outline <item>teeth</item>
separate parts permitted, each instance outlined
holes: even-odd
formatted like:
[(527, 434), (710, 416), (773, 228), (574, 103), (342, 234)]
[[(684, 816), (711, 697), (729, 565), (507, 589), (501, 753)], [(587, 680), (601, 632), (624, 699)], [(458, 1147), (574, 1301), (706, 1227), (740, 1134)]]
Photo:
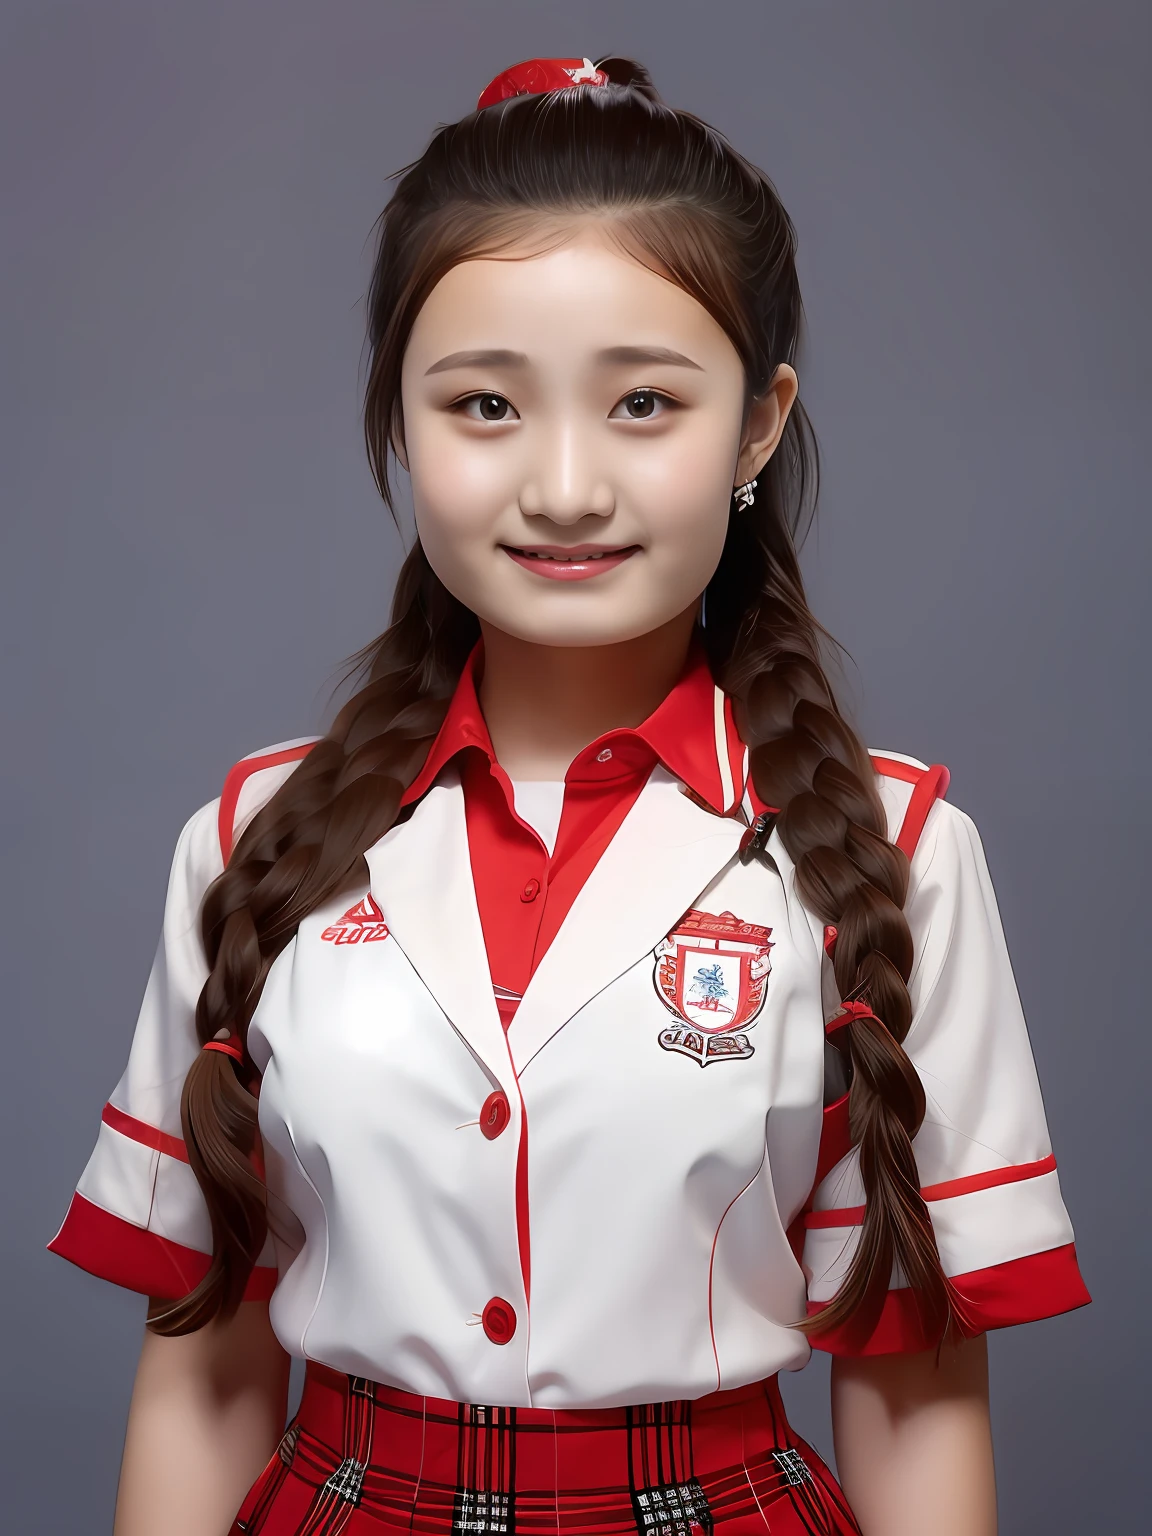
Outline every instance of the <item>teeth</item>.
[(573, 563), (577, 561), (602, 559), (612, 551), (602, 551), (580, 556), (566, 555), (553, 555), (530, 551), (521, 551), (530, 558), (541, 560), (560, 561), (567, 563)]

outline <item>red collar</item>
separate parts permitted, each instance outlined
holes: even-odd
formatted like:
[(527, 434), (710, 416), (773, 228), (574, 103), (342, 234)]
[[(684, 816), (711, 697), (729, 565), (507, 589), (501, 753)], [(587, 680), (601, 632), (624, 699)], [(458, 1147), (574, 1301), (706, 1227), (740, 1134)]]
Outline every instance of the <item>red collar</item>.
[[(565, 783), (606, 783), (649, 773), (657, 761), (710, 807), (722, 812), (731, 810), (741, 784), (744, 754), (732, 717), (730, 702), (717, 692), (703, 649), (693, 646), (681, 677), (658, 707), (640, 726), (609, 731), (589, 744), (573, 760), (565, 776)], [(480, 641), (469, 656), (443, 722), (422, 769), (403, 796), (402, 805), (420, 799), (454, 755), (469, 747), (480, 749), (492, 764), (496, 758), (477, 695), (476, 674), (483, 653)]]

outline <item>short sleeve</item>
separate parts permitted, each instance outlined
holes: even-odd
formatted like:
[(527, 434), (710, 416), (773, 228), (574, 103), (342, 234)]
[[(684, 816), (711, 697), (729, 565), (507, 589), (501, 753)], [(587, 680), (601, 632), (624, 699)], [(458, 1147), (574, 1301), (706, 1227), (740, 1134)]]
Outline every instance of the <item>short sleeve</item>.
[[(198, 923), (203, 892), (223, 868), (218, 817), (220, 802), (215, 800), (191, 817), (179, 837), (169, 879), (161, 933), (125, 1069), (102, 1112), (98, 1137), (61, 1227), (47, 1247), (93, 1274), (132, 1290), (172, 1300), (189, 1293), (207, 1272), (212, 1244), (208, 1211), (189, 1163), (181, 1132), (180, 1099), (186, 1074), (199, 1049), (194, 1010), (208, 971)], [(268, 1297), (275, 1285), (276, 1269), (267, 1263), (269, 1247), (249, 1282), (248, 1297)]]
[[(939, 799), (928, 813), (912, 859), (906, 911), (916, 950), (909, 987), (914, 1015), (905, 1046), (924, 1086), (928, 1108), (914, 1144), (921, 1186), (944, 1267), (960, 1300), (965, 1331), (971, 1334), (1069, 1311), (1090, 1301), (1077, 1265), (1072, 1228), (1063, 1202), (1030, 1044), (980, 837), (969, 816)], [(847, 1270), (859, 1238), (865, 1199), (857, 1150), (852, 1148), (819, 1175), (804, 1225), (803, 1259), (812, 1314), (833, 1298)], [(813, 1345), (837, 1353), (887, 1353), (923, 1350), (936, 1341), (925, 1338), (913, 1294), (896, 1272), (879, 1324), (865, 1346), (848, 1345), (843, 1332), (814, 1336)], [(847, 1119), (845, 1102), (826, 1114), (826, 1130)], [(829, 1164), (827, 1134), (822, 1164)]]

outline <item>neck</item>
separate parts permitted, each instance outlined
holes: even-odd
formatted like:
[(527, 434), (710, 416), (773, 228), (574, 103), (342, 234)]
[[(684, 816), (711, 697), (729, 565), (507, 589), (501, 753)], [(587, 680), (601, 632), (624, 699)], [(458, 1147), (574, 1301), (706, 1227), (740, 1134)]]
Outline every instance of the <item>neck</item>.
[(638, 726), (656, 709), (679, 678), (688, 656), (696, 605), (653, 632), (617, 644), (591, 647), (552, 647), (524, 641), (481, 623), (484, 647), (484, 670), (479, 689), (480, 703), (498, 761), (513, 780), (562, 780), (573, 758), (593, 740), (610, 730)]

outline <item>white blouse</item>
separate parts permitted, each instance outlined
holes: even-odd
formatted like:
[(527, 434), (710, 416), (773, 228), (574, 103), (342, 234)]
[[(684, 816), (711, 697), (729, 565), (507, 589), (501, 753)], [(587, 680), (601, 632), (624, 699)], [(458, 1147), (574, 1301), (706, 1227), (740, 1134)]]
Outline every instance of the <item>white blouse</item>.
[[(863, 1194), (856, 1151), (843, 1147), (820, 1179), (825, 1023), (838, 1006), (822, 925), (798, 899), (791, 860), (775, 832), (767, 845), (777, 869), (738, 859), (744, 823), (706, 811), (659, 765), (575, 900), (505, 1033), (495, 1004), (470, 869), (462, 788), (451, 764), (412, 813), (367, 851), (368, 882), (310, 915), (272, 967), (248, 1035), (262, 1078), (259, 1107), (272, 1227), (254, 1284), (271, 1293), (271, 1322), (285, 1350), (419, 1394), (471, 1402), (569, 1409), (697, 1397), (804, 1365), (810, 1345), (792, 1324), (833, 1295), (857, 1244)], [(1083, 1302), (1037, 1079), (983, 851), (970, 819), (936, 799), (914, 852), (906, 910), (915, 943), (909, 1052), (925, 1086), (928, 1108), (914, 1148), (941, 1255), (979, 1328), (1040, 1316)], [(216, 801), (191, 818), (177, 844), (159, 947), (124, 1075), (115, 1089), (67, 1221), (51, 1247), (120, 1283), (154, 1290), (157, 1263), (168, 1263), (180, 1295), (202, 1271), (211, 1243), (206, 1209), (180, 1141), (180, 1087), (198, 1048), (194, 1010), (207, 971), (196, 918), (204, 889), (223, 867)], [(296, 766), (293, 746), (251, 758), (234, 813), (242, 824)], [(926, 765), (889, 756), (878, 781), (895, 837)], [(916, 1348), (909, 1291), (894, 1273), (890, 1307), (872, 1348)], [(529, 788), (522, 815), (536, 825), (546, 818)]]

